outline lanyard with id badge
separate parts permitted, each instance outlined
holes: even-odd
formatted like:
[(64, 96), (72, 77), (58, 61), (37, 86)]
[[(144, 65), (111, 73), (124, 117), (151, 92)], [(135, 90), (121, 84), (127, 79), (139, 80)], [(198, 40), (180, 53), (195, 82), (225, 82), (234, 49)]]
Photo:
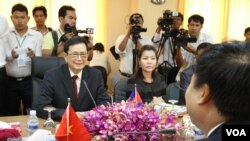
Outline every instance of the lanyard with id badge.
[(19, 47), (20, 48), (15, 49), (15, 50), (19, 56), (18, 55), (17, 61), (18, 67), (22, 67), (28, 65), (26, 64), (32, 60), (27, 56), (28, 49), (26, 48), (22, 48), (22, 46), (26, 38), (26, 35), (24, 38), (21, 43), (19, 41), (16, 35), (16, 39), (18, 43)]

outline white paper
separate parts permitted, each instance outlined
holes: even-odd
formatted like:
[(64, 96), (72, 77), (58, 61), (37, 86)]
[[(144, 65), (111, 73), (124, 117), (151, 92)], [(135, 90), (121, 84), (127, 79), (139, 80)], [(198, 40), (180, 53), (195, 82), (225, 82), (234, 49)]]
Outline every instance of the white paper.
[(53, 134), (50, 132), (52, 131), (42, 129), (38, 129), (37, 131), (33, 133), (30, 137), (28, 137), (27, 141), (46, 141), (47, 138), (48, 140), (49, 135)]
[(22, 55), (27, 53), (27, 49), (23, 48), (16, 48), (15, 50), (18, 55)]

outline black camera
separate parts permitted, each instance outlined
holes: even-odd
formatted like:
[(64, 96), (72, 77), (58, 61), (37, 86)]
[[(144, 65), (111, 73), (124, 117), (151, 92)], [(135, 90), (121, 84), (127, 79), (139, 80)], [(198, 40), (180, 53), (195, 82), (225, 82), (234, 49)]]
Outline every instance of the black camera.
[(139, 25), (142, 21), (143, 20), (141, 15), (139, 14), (133, 14), (130, 18), (130, 24), (132, 25), (131, 34), (133, 34), (133, 37), (140, 38), (140, 35), (138, 35), (142, 32), (146, 32), (147, 30), (147, 28), (143, 28)]
[(65, 24), (64, 29), (66, 33), (68, 32), (72, 32), (76, 37), (79, 33), (92, 34), (93, 34), (94, 28), (86, 28), (86, 30), (77, 30), (75, 26), (70, 26), (69, 24)]
[(189, 37), (188, 30), (183, 29), (177, 30), (179, 29), (175, 29), (171, 30), (170, 34), (171, 38), (172, 36), (175, 44), (175, 45), (180, 47), (181, 46), (185, 46), (188, 44), (186, 43), (192, 42), (196, 42), (197, 40), (197, 38), (193, 38)]
[(147, 30), (147, 28), (143, 28), (140, 26), (132, 26), (131, 33), (131, 34), (136, 35), (134, 34), (139, 34), (141, 32), (146, 32)]
[(179, 15), (179, 13), (177, 12), (173, 12), (169, 10), (165, 10), (163, 13), (163, 17), (158, 21), (158, 25), (160, 25), (164, 31), (166, 31), (170, 30), (171, 27), (173, 23), (173, 17), (178, 17)]

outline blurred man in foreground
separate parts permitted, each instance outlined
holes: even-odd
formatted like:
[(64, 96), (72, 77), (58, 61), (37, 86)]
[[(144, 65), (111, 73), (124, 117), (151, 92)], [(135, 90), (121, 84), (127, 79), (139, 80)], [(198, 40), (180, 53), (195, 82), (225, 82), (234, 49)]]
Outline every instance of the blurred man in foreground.
[(222, 141), (222, 133), (225, 133), (223, 126), (235, 124), (237, 125), (248, 124), (250, 127), (250, 114), (249, 109), (250, 105), (249, 101), (250, 101), (250, 53), (243, 48), (240, 43), (226, 43), (222, 44), (218, 44), (211, 48), (205, 51), (203, 55), (198, 59), (197, 63), (197, 67), (192, 77), (191, 83), (188, 88), (185, 96), (186, 100), (187, 111), (190, 116), (193, 123), (204, 132), (207, 138), (203, 140), (210, 141)]

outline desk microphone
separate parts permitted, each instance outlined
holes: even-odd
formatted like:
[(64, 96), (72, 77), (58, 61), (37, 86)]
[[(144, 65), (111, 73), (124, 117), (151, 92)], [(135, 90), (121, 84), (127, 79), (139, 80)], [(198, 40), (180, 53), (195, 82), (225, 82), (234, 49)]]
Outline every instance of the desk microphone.
[(85, 80), (82, 80), (82, 81), (84, 84), (85, 88), (86, 88), (88, 93), (91, 98), (91, 99), (95, 106), (96, 108), (97, 105), (89, 89)]

